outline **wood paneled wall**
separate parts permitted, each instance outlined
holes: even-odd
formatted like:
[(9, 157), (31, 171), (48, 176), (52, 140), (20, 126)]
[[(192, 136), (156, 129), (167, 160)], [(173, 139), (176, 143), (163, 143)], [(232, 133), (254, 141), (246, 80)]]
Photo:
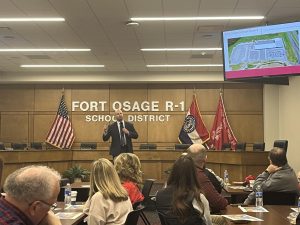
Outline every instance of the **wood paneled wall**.
[[(109, 107), (113, 101), (137, 101), (140, 103), (143, 101), (152, 101), (156, 100), (162, 103), (168, 100), (175, 102), (185, 101), (185, 110), (188, 109), (191, 103), (193, 93), (196, 93), (199, 106), (202, 116), (208, 130), (210, 130), (213, 122), (218, 102), (220, 88), (223, 89), (223, 96), (228, 118), (234, 133), (239, 142), (245, 142), (250, 143), (263, 141), (263, 89), (262, 85), (254, 84), (232, 83), (203, 83), (199, 84), (134, 84), (72, 85), (4, 85), (0, 86), (0, 141), (10, 148), (10, 142), (21, 142), (25, 143), (36, 142), (44, 142), (46, 136), (55, 117), (62, 92), (62, 88), (64, 88), (65, 98), (76, 136), (73, 149), (78, 148), (81, 142), (97, 142), (99, 148), (107, 149), (110, 143), (104, 143), (101, 138), (104, 122), (85, 122), (85, 115), (90, 114), (113, 114), (113, 110)], [(155, 143), (159, 146), (163, 147), (172, 146), (178, 142), (178, 135), (184, 120), (186, 112), (183, 112), (178, 109), (172, 112), (144, 112), (144, 114), (170, 114), (170, 122), (134, 122), (135, 127), (139, 134), (139, 138), (133, 142), (136, 147), (143, 143)], [(71, 111), (71, 102), (76, 100), (79, 101), (107, 101), (108, 103), (104, 112), (93, 112)], [(127, 114), (143, 114), (140, 112), (125, 112), (125, 118)]]
[[(43, 164), (52, 167), (61, 173), (72, 166), (78, 164), (90, 171), (91, 164), (95, 159), (102, 158), (112, 159), (107, 150), (44, 150), (36, 151), (38, 150), (16, 151), (0, 151), (0, 157), (4, 160), (3, 178), (0, 184), (0, 189), (3, 184), (6, 177), (15, 170), (22, 167), (33, 164)], [(246, 152), (220, 151), (208, 151), (208, 155), (207, 166), (215, 171), (216, 173), (222, 177), (225, 169), (229, 172), (231, 181), (242, 181), (249, 174), (256, 176), (267, 167), (269, 163), (268, 156), (268, 152), (256, 152), (250, 151)], [(135, 154), (139, 157), (142, 165), (143, 177), (145, 179), (152, 178), (157, 180), (157, 182), (165, 182), (168, 176), (165, 171), (170, 169), (175, 161), (182, 153), (182, 151), (164, 149), (158, 150), (147, 150), (141, 151), (137, 149), (134, 149)]]

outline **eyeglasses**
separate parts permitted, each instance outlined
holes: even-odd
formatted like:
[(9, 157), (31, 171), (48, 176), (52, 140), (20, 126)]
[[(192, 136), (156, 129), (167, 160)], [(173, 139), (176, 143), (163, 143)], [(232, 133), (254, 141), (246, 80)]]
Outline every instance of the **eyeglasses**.
[[(52, 204), (52, 205), (42, 200), (36, 200), (50, 207), (51, 210), (55, 210), (53, 209), (57, 208), (57, 203)], [(31, 206), (35, 201), (31, 203), (28, 205)]]

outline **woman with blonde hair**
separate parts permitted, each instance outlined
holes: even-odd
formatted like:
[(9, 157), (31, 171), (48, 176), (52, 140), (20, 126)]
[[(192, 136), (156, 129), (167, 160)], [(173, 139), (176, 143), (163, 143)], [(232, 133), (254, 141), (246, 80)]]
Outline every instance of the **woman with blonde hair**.
[(101, 158), (93, 162), (91, 171), (90, 190), (89, 197), (84, 207), (84, 211), (87, 215), (87, 225), (105, 225), (107, 224), (122, 225), (126, 222), (127, 214), (132, 210), (132, 206), (127, 194), (126, 190), (122, 186), (120, 180), (111, 162), (105, 158)]
[(130, 198), (132, 204), (135, 204), (136, 202), (140, 202), (145, 199), (144, 198), (144, 197), (140, 191), (139, 186), (142, 182), (142, 177), (141, 164), (139, 159), (135, 154), (131, 153), (123, 153), (116, 157), (116, 158), (114, 162), (114, 165), (117, 172), (121, 180), (123, 186), (127, 191)]

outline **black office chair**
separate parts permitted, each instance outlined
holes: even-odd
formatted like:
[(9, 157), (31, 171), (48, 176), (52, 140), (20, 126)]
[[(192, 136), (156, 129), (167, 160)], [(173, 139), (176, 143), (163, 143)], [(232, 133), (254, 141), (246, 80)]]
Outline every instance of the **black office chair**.
[(165, 213), (158, 211), (157, 211), (161, 224), (162, 225), (196, 225), (194, 224), (201, 225), (205, 225), (205, 223), (200, 215), (192, 214), (184, 224), (181, 223), (177, 217), (166, 215)]
[(0, 150), (5, 150), (5, 145), (2, 143), (0, 143)]
[(282, 148), (283, 149), (287, 152), (288, 144), (288, 140), (275, 140), (273, 146), (274, 147)]
[(31, 142), (30, 145), (31, 149), (41, 150), (42, 148), (42, 143), (40, 142)]
[(187, 150), (189, 148), (191, 144), (175, 144), (175, 150)]
[(236, 147), (236, 151), (245, 151), (246, 149), (246, 143), (244, 142), (240, 142), (242, 143), (237, 143)]
[[(143, 209), (146, 208), (149, 202), (153, 200), (151, 200), (150, 192), (152, 187), (155, 180), (156, 179), (146, 179), (143, 186), (142, 191), (141, 191), (144, 197), (144, 200), (142, 202), (138, 202), (133, 205), (133, 209), (136, 209), (142, 207)], [(140, 215), (145, 225), (150, 225), (150, 223), (145, 214), (143, 211), (144, 210), (141, 210)]]
[(264, 151), (265, 149), (265, 143), (264, 142), (262, 143), (254, 143), (253, 146), (253, 151)]
[(264, 192), (263, 195), (263, 201), (264, 205), (295, 205), (297, 201), (298, 197), (298, 193), (294, 192)]
[(221, 150), (231, 150), (231, 144), (229, 143), (223, 143), (222, 146)]
[(140, 148), (139, 146), (140, 150), (153, 150), (157, 149), (157, 145), (155, 144), (140, 144)]
[(21, 143), (11, 143), (11, 148), (13, 148), (13, 150), (23, 150), (27, 148), (27, 144)]
[(95, 150), (97, 147), (97, 143), (81, 143), (80, 145), (80, 149), (83, 150)]
[(138, 223), (138, 219), (141, 213), (144, 208), (141, 205), (139, 208), (135, 209), (128, 214), (124, 225), (137, 225)]

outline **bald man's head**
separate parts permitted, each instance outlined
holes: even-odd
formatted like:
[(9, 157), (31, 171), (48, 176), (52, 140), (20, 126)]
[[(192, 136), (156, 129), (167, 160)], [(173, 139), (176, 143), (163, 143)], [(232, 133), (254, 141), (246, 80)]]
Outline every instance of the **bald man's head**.
[(204, 167), (207, 157), (207, 155), (206, 148), (201, 144), (192, 144), (187, 150), (187, 154), (193, 159), (195, 163), (201, 167)]

